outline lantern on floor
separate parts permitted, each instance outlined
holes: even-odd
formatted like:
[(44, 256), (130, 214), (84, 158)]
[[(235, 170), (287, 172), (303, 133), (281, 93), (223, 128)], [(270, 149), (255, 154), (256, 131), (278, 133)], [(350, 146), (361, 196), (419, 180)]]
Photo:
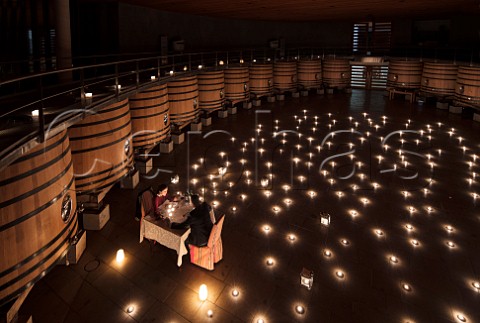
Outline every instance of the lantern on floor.
[(125, 258), (125, 254), (123, 249), (118, 249), (116, 255), (116, 261), (117, 263), (121, 263), (123, 262)]
[(305, 286), (310, 290), (313, 284), (313, 275), (314, 275), (313, 271), (309, 270), (310, 269), (303, 268), (301, 274), (300, 273), (301, 279), (301, 285)]
[(205, 301), (207, 299), (208, 295), (208, 290), (206, 285), (204, 284), (202, 284), (199, 289), (199, 297), (200, 301)]
[(329, 226), (330, 222), (330, 214), (329, 214), (325, 212), (320, 212), (321, 224), (325, 226)]

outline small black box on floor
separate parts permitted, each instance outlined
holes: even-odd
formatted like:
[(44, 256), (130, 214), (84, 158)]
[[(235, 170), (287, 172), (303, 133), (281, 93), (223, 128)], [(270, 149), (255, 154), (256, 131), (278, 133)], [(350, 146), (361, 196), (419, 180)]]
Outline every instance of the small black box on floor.
[(232, 115), (237, 113), (237, 107), (233, 106), (231, 107), (229, 107), (228, 110), (228, 114), (232, 114)]
[(325, 93), (324, 89), (322, 87), (321, 89), (318, 89), (316, 90), (316, 94), (320, 95), (324, 95)]
[(270, 96), (268, 97), (267, 98), (267, 102), (272, 103), (274, 103), (276, 101), (275, 96)]
[(300, 94), (303, 98), (304, 97), (308, 96), (309, 92), (308, 90), (302, 90), (301, 92), (300, 90)]
[(334, 89), (332, 88), (328, 88), (327, 90), (327, 94), (333, 94), (334, 93)]
[(276, 96), (276, 100), (279, 101), (284, 101), (285, 99), (285, 95), (283, 94), (277, 94)]
[(253, 99), (251, 102), (253, 106), (257, 106), (255, 107), (261, 106), (261, 99)]
[(300, 93), (298, 92), (292, 92), (292, 97), (295, 98), (299, 98), (300, 97)]

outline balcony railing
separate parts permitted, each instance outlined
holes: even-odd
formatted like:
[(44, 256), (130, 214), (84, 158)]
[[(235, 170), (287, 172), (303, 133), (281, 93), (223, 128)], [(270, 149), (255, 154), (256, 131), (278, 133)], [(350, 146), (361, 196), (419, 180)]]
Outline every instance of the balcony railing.
[[(177, 54), (164, 56), (152, 56), (140, 54), (135, 58), (120, 59), (116, 56), (101, 56), (78, 58), (71, 58), (76, 66), (71, 68), (13, 77), (5, 79), (9, 74), (0, 75), (0, 93), (0, 170), (39, 142), (43, 142), (50, 132), (60, 131), (83, 119), (86, 110), (96, 111), (105, 105), (151, 86), (158, 82), (162, 83), (180, 75), (196, 73), (204, 69), (225, 68), (232, 65), (249, 64), (256, 62), (273, 62), (284, 59), (290, 60), (301, 59), (320, 59), (329, 56), (353, 57), (350, 49), (326, 48), (297, 48), (293, 49), (264, 48), (256, 49)], [(468, 61), (479, 60), (473, 52), (463, 51), (462, 58)], [(0, 72), (16, 69), (7, 63), (0, 63)], [(450, 59), (455, 61), (459, 56), (456, 50)], [(15, 62), (15, 64), (34, 64), (30, 61), (25, 62)], [(418, 57), (413, 51), (408, 57)]]

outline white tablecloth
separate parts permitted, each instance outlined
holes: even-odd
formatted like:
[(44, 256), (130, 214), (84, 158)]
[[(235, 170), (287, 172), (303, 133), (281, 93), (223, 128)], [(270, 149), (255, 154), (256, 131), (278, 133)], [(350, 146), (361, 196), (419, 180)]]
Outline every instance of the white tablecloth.
[[(179, 267), (182, 265), (182, 257), (188, 253), (184, 243), (190, 233), (190, 229), (171, 229), (164, 220), (156, 220), (153, 218), (148, 216), (140, 221), (140, 244), (144, 238), (154, 240), (164, 246), (177, 251), (178, 256), (177, 263)], [(172, 222), (181, 222), (185, 221), (187, 213), (194, 208), (190, 205), (184, 205), (177, 208), (172, 212), (172, 216), (170, 218)]]

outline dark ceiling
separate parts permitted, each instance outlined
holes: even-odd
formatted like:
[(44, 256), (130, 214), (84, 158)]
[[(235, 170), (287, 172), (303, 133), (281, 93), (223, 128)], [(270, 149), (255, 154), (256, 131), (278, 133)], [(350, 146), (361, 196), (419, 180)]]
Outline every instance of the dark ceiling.
[(357, 20), (370, 18), (377, 19), (409, 17), (414, 18), (446, 18), (453, 15), (472, 14), (479, 14), (480, 18), (479, 0), (122, 0), (121, 2), (148, 7), (164, 11), (215, 17), (252, 20), (289, 21), (349, 20), (353, 19)]

